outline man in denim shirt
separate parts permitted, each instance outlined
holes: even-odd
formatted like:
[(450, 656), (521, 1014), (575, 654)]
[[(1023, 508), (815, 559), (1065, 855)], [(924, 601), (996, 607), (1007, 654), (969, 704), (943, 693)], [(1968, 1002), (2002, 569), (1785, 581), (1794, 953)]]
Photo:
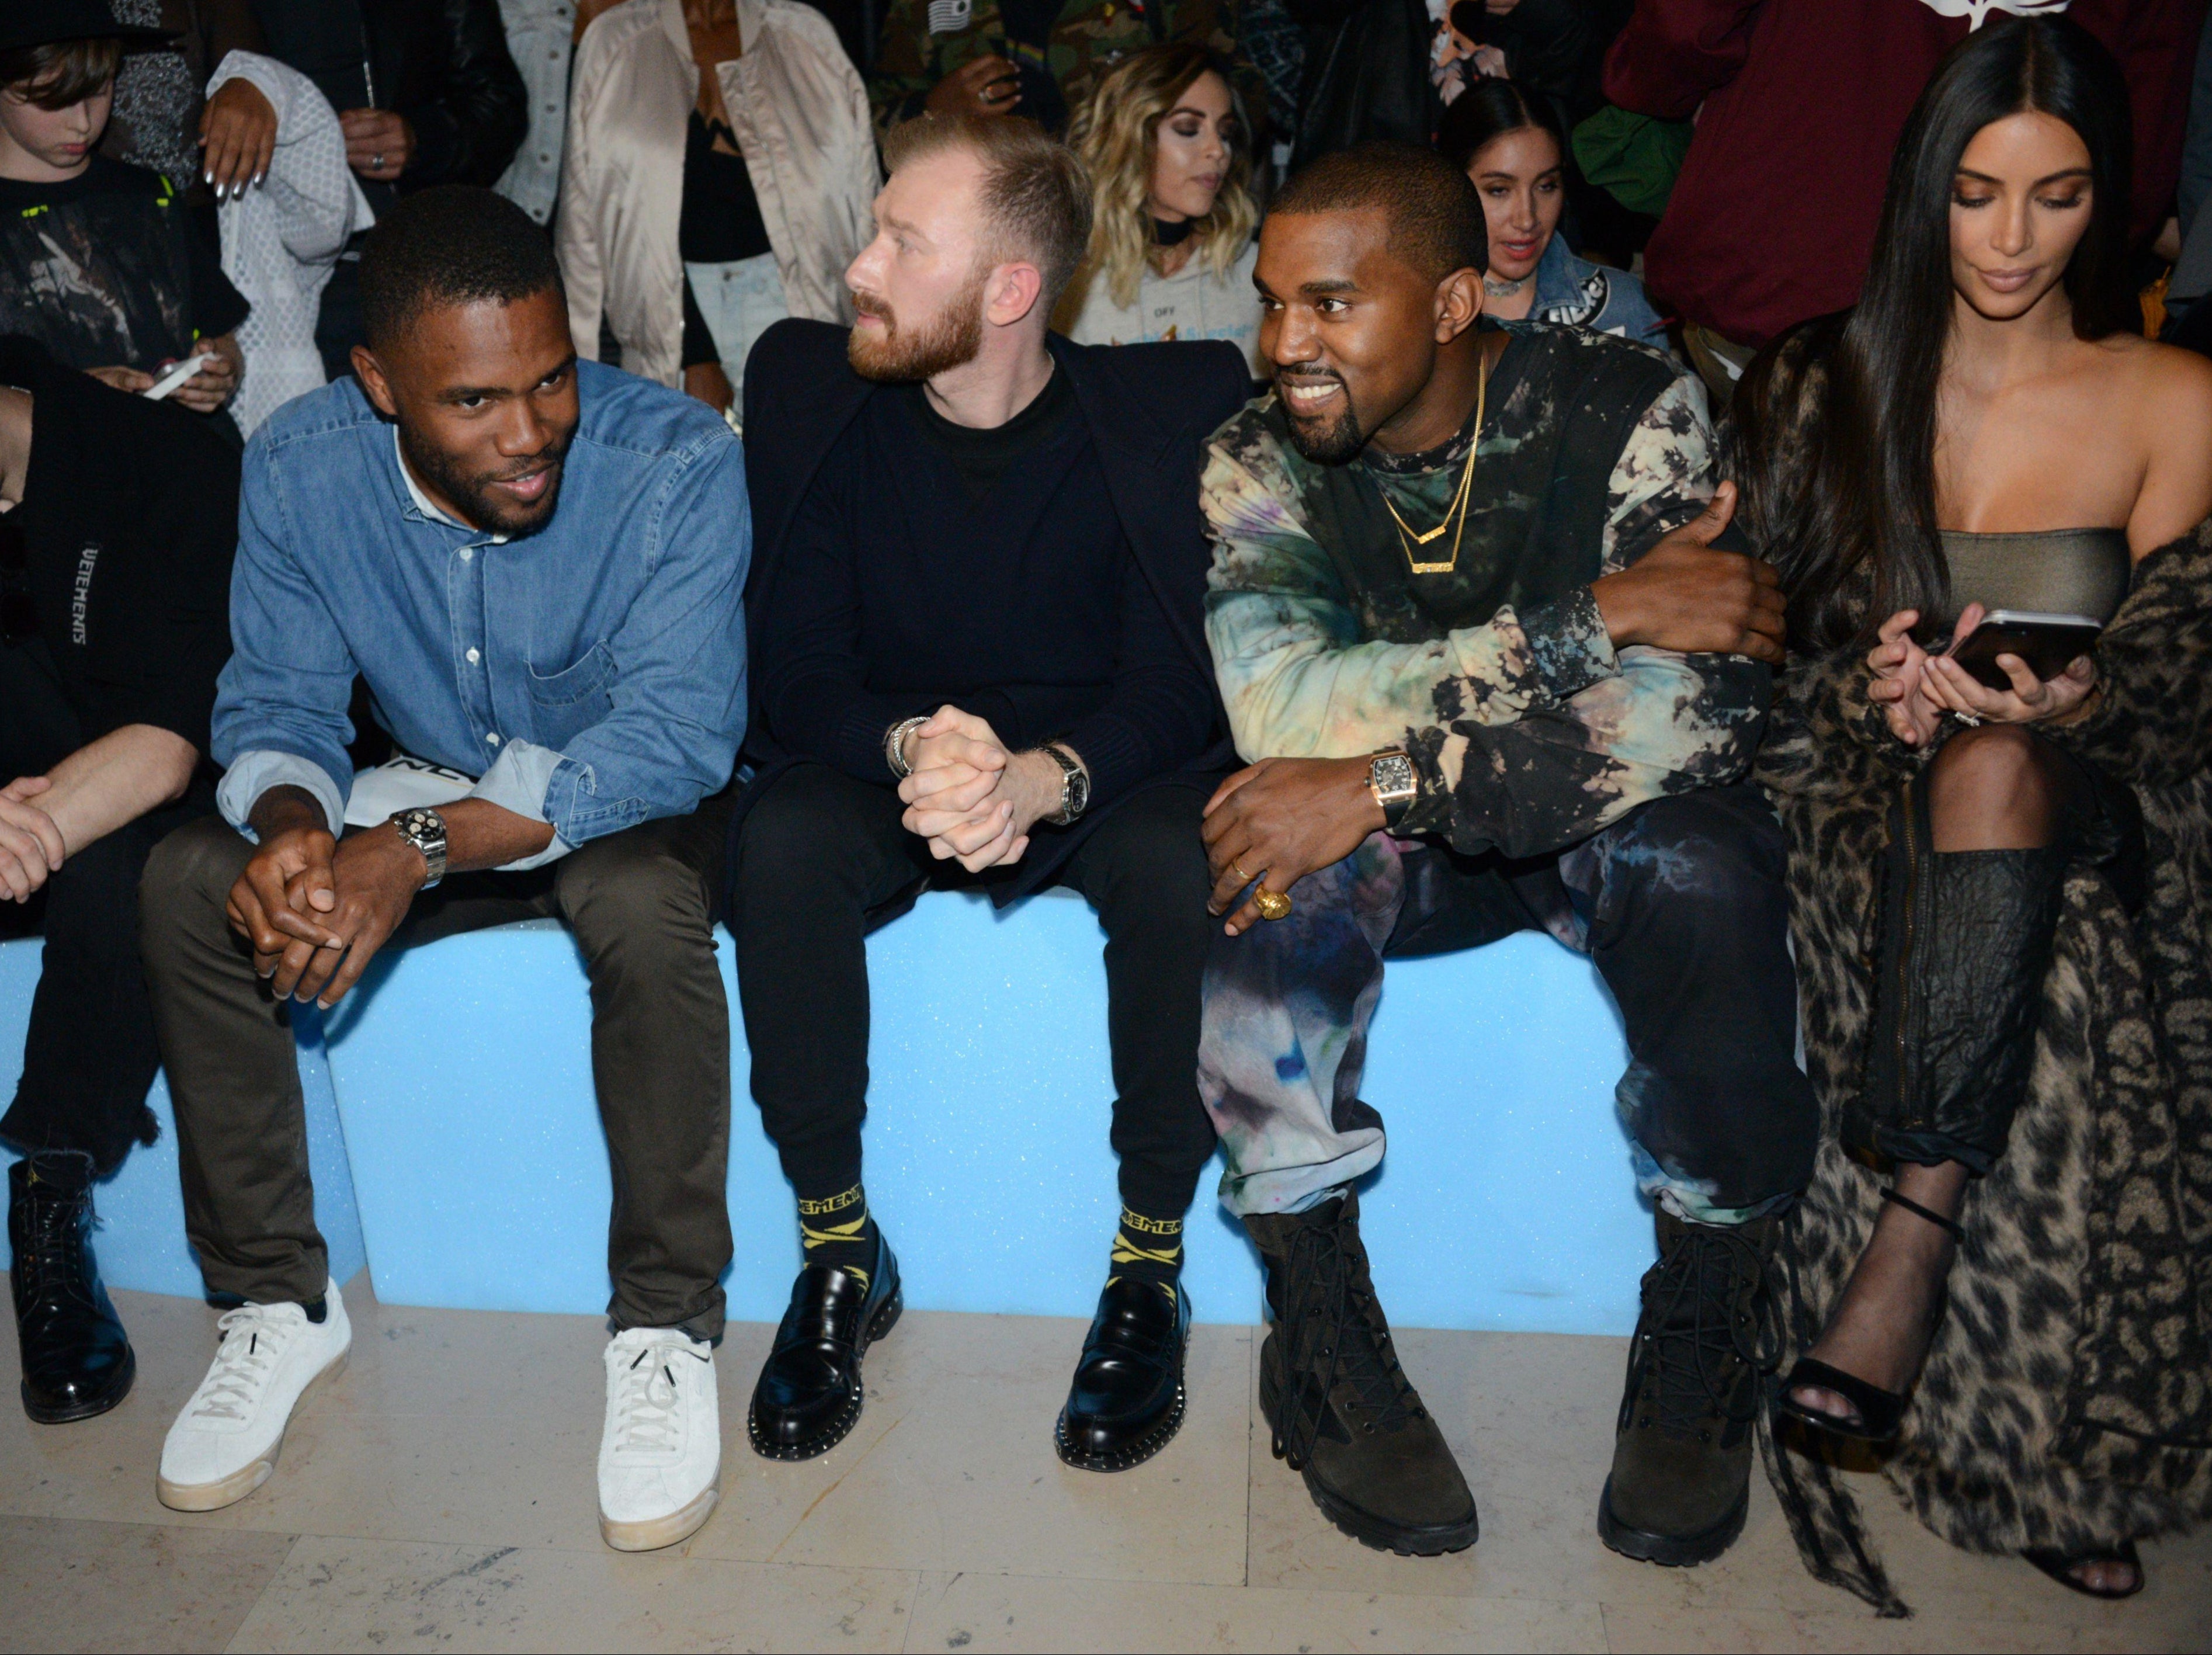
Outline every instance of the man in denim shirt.
[[(337, 1372), (350, 1336), (315, 1226), (287, 1001), (337, 1002), (377, 951), (525, 917), (561, 917), (574, 929), (592, 985), (594, 1072), (613, 1165), (608, 1403), (599, 1469), (602, 1534), (625, 1550), (672, 1544), (702, 1524), (715, 1501), (720, 1448), (712, 1357), (732, 1245), (724, 1197), (729, 1105), (728, 1015), (710, 933), (726, 812), (707, 800), (727, 782), (745, 718), (743, 591), (751, 537), (739, 445), (704, 406), (653, 384), (576, 359), (550, 246), (520, 209), (487, 191), (452, 186), (404, 199), (372, 234), (361, 275), (368, 338), (349, 378), (288, 405), (258, 431), (247, 454), (231, 610), (236, 653), (221, 680), (213, 738), (222, 815), (175, 833), (154, 853), (144, 882), (143, 951), (178, 1121), (187, 1226), (211, 1293), (236, 1303), (212, 1368), (168, 1433), (157, 1489), (165, 1504), (205, 1511), (242, 1499), (272, 1473), (289, 1415), (308, 1386)], [(402, 758), (355, 777), (347, 708), (357, 673)]]

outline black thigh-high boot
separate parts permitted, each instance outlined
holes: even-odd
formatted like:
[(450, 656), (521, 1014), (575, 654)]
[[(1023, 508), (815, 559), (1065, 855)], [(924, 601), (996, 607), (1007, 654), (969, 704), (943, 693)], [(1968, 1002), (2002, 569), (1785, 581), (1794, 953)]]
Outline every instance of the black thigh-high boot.
[(1891, 850), (1885, 870), (1875, 1021), (1863, 1091), (1843, 1125), (1847, 1142), (1893, 1160), (1929, 1165), (1955, 1159), (1983, 1175), (2002, 1152), (2027, 1085), (2044, 980), (2049, 970), (2067, 868), (2080, 853), (2066, 845), (2030, 849), (1935, 852), (1924, 784), (1916, 780), (1893, 814)]

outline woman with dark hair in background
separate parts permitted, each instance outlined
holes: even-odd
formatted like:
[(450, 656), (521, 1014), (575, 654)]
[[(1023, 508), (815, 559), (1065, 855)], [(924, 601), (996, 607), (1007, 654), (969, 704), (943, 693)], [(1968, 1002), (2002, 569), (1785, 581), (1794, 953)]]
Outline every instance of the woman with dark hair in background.
[[(1787, 334), (1755, 362), (1737, 394), (1735, 465), (1746, 526), (1784, 575), (1793, 652), (1759, 769), (1789, 826), (1806, 1057), (1832, 1128), (1785, 1244), (1785, 1342), (1801, 1358), (1782, 1383), (1779, 1413), (1815, 1433), (1897, 1449), (1888, 1469), (1923, 1519), (1963, 1547), (2019, 1551), (2066, 1586), (2103, 1597), (2141, 1589), (2136, 1541), (2212, 1511), (2212, 1313), (2201, 1289), (2212, 1171), (2203, 1157), (2212, 976), (2207, 970), (2212, 674), (2212, 364), (2143, 339), (2124, 267), (2130, 158), (2126, 86), (2112, 57), (2073, 22), (2011, 21), (1974, 34), (1946, 58), (1914, 108), (1894, 158), (1869, 278), (1856, 309)], [(1814, 1571), (1887, 1606), (1896, 1600), (1829, 1465), (1776, 1452), (1769, 1464)], [(1997, 654), (1993, 689), (1943, 653), (1997, 609), (2084, 615), (2104, 627), (2090, 653), (2068, 663)]]
[(1581, 326), (1666, 349), (1665, 328), (1634, 275), (1579, 259), (1559, 231), (1566, 198), (1567, 141), (1562, 124), (1548, 100), (1504, 78), (1480, 78), (1462, 90), (1445, 111), (1437, 140), (1438, 149), (1471, 178), (1483, 203), (1489, 239), (1489, 265), (1484, 277), (1486, 314), (1494, 319)]

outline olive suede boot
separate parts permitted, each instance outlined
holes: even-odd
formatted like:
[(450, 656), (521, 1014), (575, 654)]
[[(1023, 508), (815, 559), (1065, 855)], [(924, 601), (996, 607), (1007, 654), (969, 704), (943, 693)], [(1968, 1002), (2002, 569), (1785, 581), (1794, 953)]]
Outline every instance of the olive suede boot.
[(1601, 1499), (1598, 1529), (1604, 1544), (1626, 1555), (1668, 1566), (1693, 1566), (1717, 1557), (1739, 1536), (1744, 1525), (1762, 1378), (1775, 1366), (1762, 1335), (1768, 1316), (1765, 1271), (1780, 1220), (1771, 1216), (1731, 1228), (1692, 1224), (1662, 1210), (1656, 1220), (1661, 1257), (1642, 1280), (1642, 1311), (1632, 1347), (1613, 1468)]
[(1443, 1435), (1400, 1366), (1385, 1317), (1376, 1298), (1358, 1230), (1357, 1194), (1348, 1192), (1305, 1214), (1247, 1216), (1243, 1224), (1263, 1255), (1273, 1324), (1261, 1352), (1261, 1404), (1272, 1430), (1273, 1452), (1302, 1474), (1311, 1497), (1336, 1525), (1366, 1545), (1408, 1555), (1431, 1555), (1464, 1549), (1478, 1539), (1474, 1500)]

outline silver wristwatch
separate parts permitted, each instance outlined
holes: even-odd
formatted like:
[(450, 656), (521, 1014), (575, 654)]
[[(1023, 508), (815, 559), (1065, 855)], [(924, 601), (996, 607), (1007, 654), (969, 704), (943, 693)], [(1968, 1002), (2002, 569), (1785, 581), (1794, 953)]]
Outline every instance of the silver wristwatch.
[(1411, 758), (1401, 750), (1389, 750), (1371, 757), (1368, 786), (1384, 814), (1386, 829), (1395, 829), (1419, 794), (1419, 778)]
[(905, 719), (892, 725), (886, 733), (884, 742), (884, 754), (887, 764), (896, 777), (903, 780), (911, 774), (911, 768), (903, 753), (903, 744), (912, 732), (929, 721), (928, 715)]
[(422, 854), (427, 865), (428, 875), (422, 890), (436, 887), (445, 875), (447, 858), (447, 831), (441, 814), (434, 809), (416, 806), (395, 813), (389, 819), (401, 838)]
[(1084, 813), (1090, 800), (1090, 779), (1083, 766), (1060, 747), (1048, 744), (1038, 750), (1054, 760), (1062, 770), (1061, 805), (1058, 812), (1043, 819), (1050, 824), (1061, 827), (1072, 824)]

